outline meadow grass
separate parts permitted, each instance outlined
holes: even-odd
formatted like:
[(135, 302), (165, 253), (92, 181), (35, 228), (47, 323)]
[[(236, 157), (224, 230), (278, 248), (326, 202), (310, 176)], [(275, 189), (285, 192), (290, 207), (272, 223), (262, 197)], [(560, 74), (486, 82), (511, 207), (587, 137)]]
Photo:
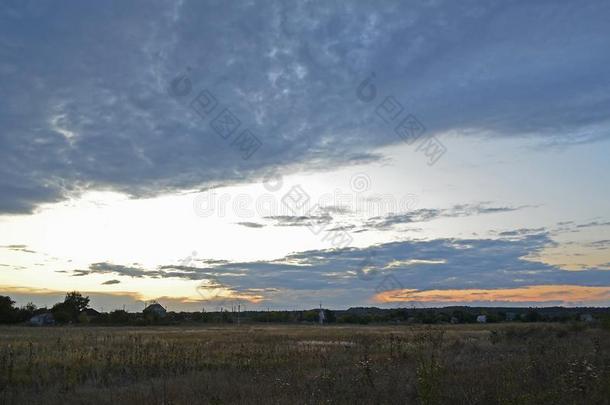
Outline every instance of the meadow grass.
[(610, 331), (559, 324), (489, 324), (485, 325), (424, 325), (362, 326), (272, 325), (149, 327), (142, 328), (120, 327), (0, 327), (0, 399), (1, 403), (56, 404), (62, 403), (105, 404), (280, 404), (351, 404), (355, 403), (412, 404), (610, 404)]

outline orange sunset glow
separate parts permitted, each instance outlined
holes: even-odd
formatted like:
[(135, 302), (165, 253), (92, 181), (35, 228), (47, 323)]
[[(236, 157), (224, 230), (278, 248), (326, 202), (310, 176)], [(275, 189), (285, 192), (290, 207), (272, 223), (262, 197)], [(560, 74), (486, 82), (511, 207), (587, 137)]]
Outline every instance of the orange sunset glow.
[(610, 287), (593, 287), (570, 285), (544, 285), (540, 286), (530, 286), (506, 289), (466, 289), (432, 290), (421, 291), (409, 289), (385, 291), (374, 296), (377, 302), (409, 302), (413, 301), (424, 302), (448, 302), (455, 303), (459, 302), (486, 301), (521, 302), (530, 302), (535, 301), (539, 302), (560, 301), (566, 303), (575, 303), (586, 301), (606, 300), (610, 299)]

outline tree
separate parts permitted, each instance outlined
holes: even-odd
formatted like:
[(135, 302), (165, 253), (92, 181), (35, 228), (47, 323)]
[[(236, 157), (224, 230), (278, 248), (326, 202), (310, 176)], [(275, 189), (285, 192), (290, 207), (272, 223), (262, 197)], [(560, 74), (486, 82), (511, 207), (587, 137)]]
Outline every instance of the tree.
[(78, 314), (73, 312), (73, 308), (69, 307), (65, 302), (55, 304), (52, 308), (51, 311), (56, 322), (61, 323), (67, 323), (72, 321), (76, 321)]
[(64, 302), (67, 306), (73, 308), (78, 314), (84, 310), (88, 307), (90, 301), (89, 297), (83, 297), (82, 294), (76, 291), (71, 292), (67, 292)]
[(37, 310), (37, 306), (31, 302), (28, 302), (23, 308), (23, 310), (29, 313), (33, 313), (32, 314)]
[(537, 322), (541, 320), (541, 316), (537, 310), (533, 309), (529, 309), (525, 316), (525, 319), (523, 319), (527, 322)]
[(89, 301), (89, 297), (83, 297), (81, 293), (74, 291), (72, 292), (68, 292), (65, 297), (64, 302), (56, 304), (52, 307), (52, 312), (56, 321), (61, 323), (70, 321), (77, 322), (82, 311), (88, 307)]
[(19, 322), (27, 321), (28, 320), (36, 314), (37, 309), (36, 305), (31, 302), (29, 302), (24, 306), (22, 307), (17, 310), (17, 317)]
[(114, 324), (126, 324), (129, 322), (130, 318), (129, 313), (124, 310), (115, 310), (109, 313), (110, 322)]
[(17, 313), (17, 309), (13, 307), (14, 302), (10, 297), (6, 296), (0, 296), (0, 323), (8, 323), (15, 322)]

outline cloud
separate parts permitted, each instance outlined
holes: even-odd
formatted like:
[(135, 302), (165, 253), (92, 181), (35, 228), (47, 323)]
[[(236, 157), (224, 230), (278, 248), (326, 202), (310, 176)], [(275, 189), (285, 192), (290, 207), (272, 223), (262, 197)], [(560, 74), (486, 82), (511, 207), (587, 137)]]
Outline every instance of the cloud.
[[(286, 306), (301, 299), (308, 303), (315, 296), (337, 306), (346, 306), (368, 302), (377, 294), (388, 289), (385, 284), (399, 285), (399, 289), (418, 291), (514, 289), (550, 285), (564, 285), (590, 287), (610, 287), (610, 272), (602, 267), (571, 271), (534, 260), (542, 251), (556, 243), (545, 233), (499, 239), (442, 239), (392, 242), (361, 248), (314, 250), (294, 253), (275, 260), (243, 262), (218, 262), (200, 267), (176, 265), (164, 265), (152, 270), (102, 263), (91, 265), (88, 271), (75, 271), (75, 275), (98, 274), (112, 274), (144, 278), (176, 278), (200, 281), (200, 290), (224, 290), (235, 296), (254, 296)], [(254, 290), (265, 292), (251, 295)]]
[(373, 217), (368, 219), (364, 225), (366, 227), (380, 229), (389, 229), (396, 225), (413, 223), (426, 222), (441, 218), (454, 218), (471, 216), (483, 214), (503, 213), (515, 211), (530, 207), (531, 206), (509, 207), (489, 207), (482, 203), (477, 204), (463, 204), (455, 205), (451, 208), (445, 209), (430, 209), (424, 208), (409, 211), (405, 213), (395, 214), (391, 214), (381, 217)]
[[(109, 312), (116, 309), (125, 309), (129, 311), (141, 312), (144, 307), (144, 303), (153, 299), (161, 304), (169, 310), (201, 311), (203, 300), (199, 300), (188, 297), (179, 297), (159, 296), (155, 297), (145, 296), (137, 292), (124, 291), (112, 292), (80, 291), (83, 295), (90, 297), (90, 307)], [(12, 286), (6, 286), (0, 285), (0, 295), (8, 295), (16, 301), (18, 306), (26, 305), (28, 302), (32, 302), (39, 307), (52, 307), (55, 303), (63, 301), (66, 291), (57, 290), (42, 288), (35, 288)]]
[(562, 222), (559, 222), (556, 224), (562, 226), (574, 224), (574, 221), (560, 221)]
[[(395, 96), (407, 113), (415, 113), (432, 135), (450, 132), (458, 134), (485, 133), (494, 136), (536, 137), (550, 144), (575, 144), (607, 139), (610, 77), (607, 47), (609, 3), (599, 0), (584, 5), (564, 2), (481, 3), (477, 1), (379, 4), (370, 0), (353, 5), (335, 2), (291, 4), (276, 1), (262, 3), (150, 2), (144, 11), (138, 4), (122, 2), (113, 8), (101, 3), (84, 5), (72, 2), (57, 4), (18, 2), (5, 6), (0, 13), (1, 62), (0, 87), (5, 101), (0, 108), (0, 214), (32, 213), (40, 204), (60, 201), (89, 189), (116, 190), (139, 198), (218, 184), (227, 184), (259, 178), (267, 167), (298, 166), (325, 168), (380, 159), (371, 149), (400, 141), (389, 126), (375, 116), (375, 109), (387, 96)], [(242, 125), (227, 141), (214, 130), (210, 122), (227, 107)], [(188, 104), (205, 89), (219, 102), (211, 117), (201, 118)], [(246, 128), (263, 143), (247, 161), (232, 142)], [(357, 97), (358, 85), (374, 70), (377, 96), (370, 104)], [(182, 97), (169, 97), (168, 86), (181, 73), (190, 77), (191, 93)]]
[(604, 239), (606, 240), (600, 240), (594, 241), (588, 244), (588, 246), (592, 247), (599, 250), (605, 250), (610, 249), (610, 240), (608, 239)]
[(95, 263), (91, 264), (88, 269), (76, 269), (71, 271), (72, 276), (81, 277), (96, 274), (111, 274), (134, 278), (149, 278), (153, 279), (172, 278), (180, 278), (194, 280), (204, 280), (212, 278), (214, 274), (213, 268), (228, 263), (224, 260), (204, 259), (194, 259), (193, 262), (198, 262), (203, 263), (207, 266), (213, 266), (203, 268), (194, 266), (178, 264), (179, 265), (161, 265), (154, 269), (147, 269), (137, 266), (129, 266), (105, 262)]
[(330, 205), (328, 206), (324, 206), (320, 207), (320, 211), (330, 214), (348, 214), (352, 212), (350, 208), (345, 206), (337, 205)]
[(579, 224), (574, 221), (564, 221), (556, 223), (559, 225), (550, 231), (554, 235), (559, 235), (563, 233), (578, 233), (584, 230), (591, 228), (610, 226), (610, 221), (602, 221), (597, 220)]
[(27, 245), (17, 244), (14, 244), (10, 245), (1, 245), (0, 248), (8, 249), (8, 250), (20, 252), (29, 253), (36, 253), (36, 251), (30, 249), (29, 250)]
[(253, 222), (239, 222), (236, 224), (243, 226), (251, 228), (261, 228), (265, 226), (265, 225)]
[(333, 219), (328, 213), (323, 213), (319, 215), (314, 215), (292, 216), (288, 215), (268, 216), (264, 217), (264, 219), (271, 220), (275, 221), (274, 226), (285, 226), (289, 227), (300, 226), (306, 226), (309, 224), (315, 224), (328, 223)]
[(326, 232), (335, 232), (346, 231), (350, 231), (356, 228), (356, 226), (351, 224), (349, 225), (339, 225), (331, 228)]
[(147, 271), (138, 267), (120, 265), (104, 262), (91, 264), (87, 270), (73, 270), (73, 276), (85, 276), (91, 274), (114, 274), (132, 277), (148, 277), (155, 278), (159, 277), (161, 273), (156, 271)]
[(537, 234), (544, 233), (548, 232), (546, 228), (542, 227), (540, 228), (522, 228), (514, 230), (506, 231), (499, 232), (498, 235), (502, 237), (519, 237), (525, 235)]
[(586, 228), (604, 226), (610, 226), (610, 221), (607, 222), (593, 221), (592, 222), (581, 224), (576, 225), (576, 228)]

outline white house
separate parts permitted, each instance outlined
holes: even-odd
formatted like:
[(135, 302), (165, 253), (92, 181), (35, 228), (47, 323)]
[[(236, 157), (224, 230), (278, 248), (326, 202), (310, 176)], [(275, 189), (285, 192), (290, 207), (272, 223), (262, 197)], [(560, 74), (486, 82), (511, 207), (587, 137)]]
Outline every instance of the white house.
[(487, 322), (487, 318), (486, 315), (478, 315), (476, 319), (477, 323), (485, 323)]
[(33, 326), (37, 326), (54, 325), (55, 321), (53, 315), (50, 313), (44, 313), (42, 314), (36, 315), (31, 318), (28, 322), (29, 325)]

